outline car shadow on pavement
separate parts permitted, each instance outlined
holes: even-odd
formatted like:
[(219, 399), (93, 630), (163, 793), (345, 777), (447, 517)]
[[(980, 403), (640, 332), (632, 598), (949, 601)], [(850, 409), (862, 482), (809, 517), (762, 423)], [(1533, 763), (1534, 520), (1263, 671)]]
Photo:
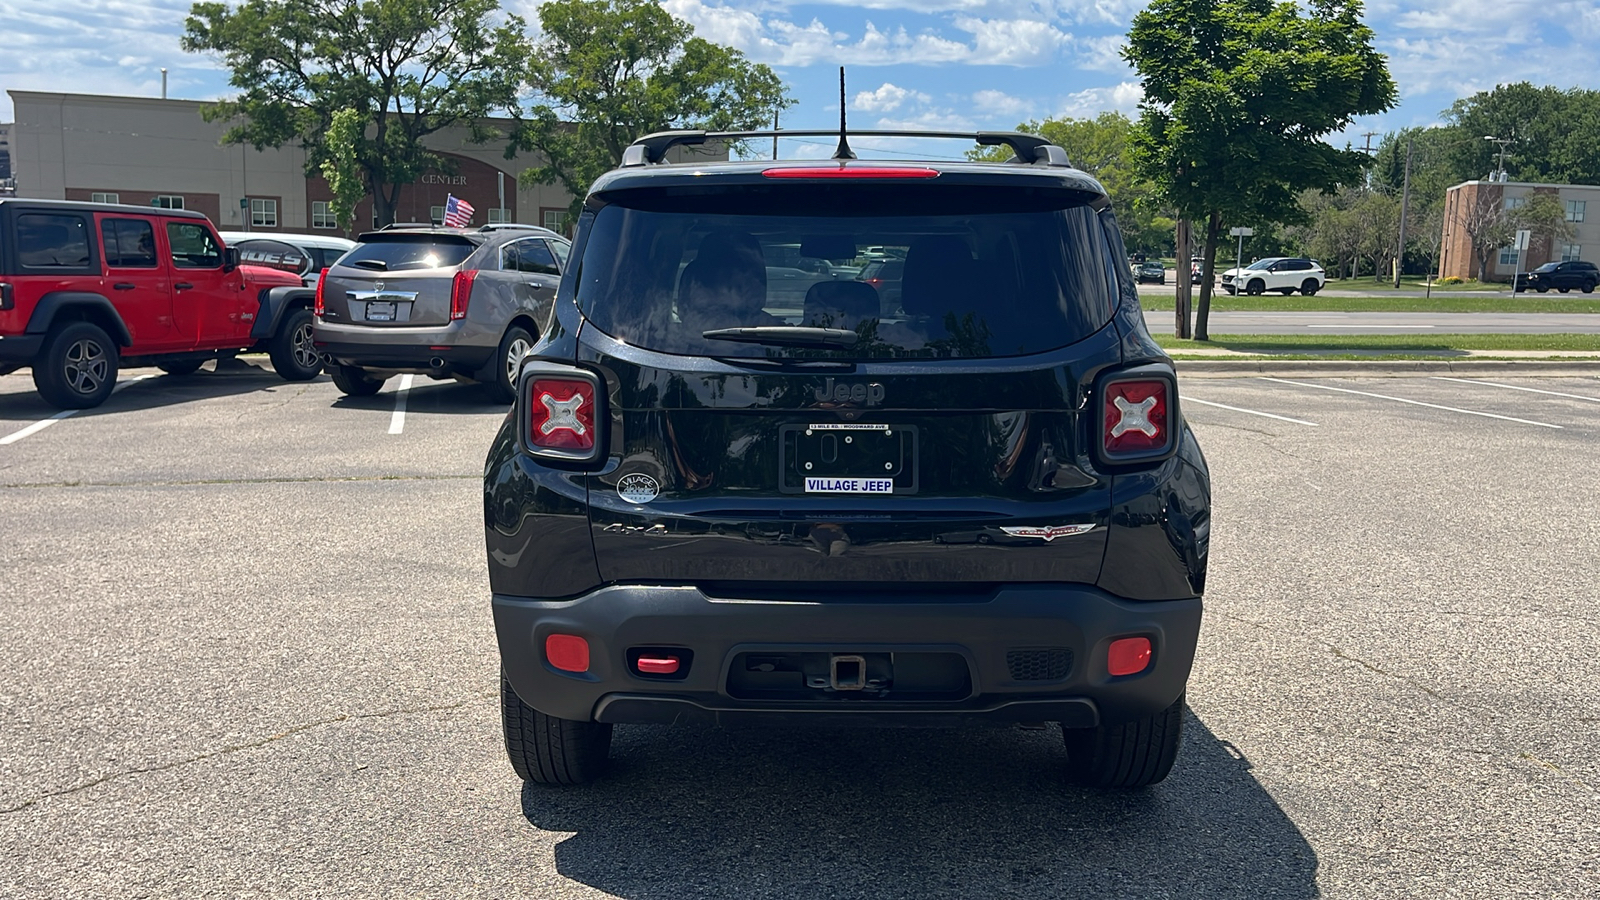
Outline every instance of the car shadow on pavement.
[[(107, 415), (172, 406), (188, 402), (234, 396), (276, 389), (288, 389), (315, 382), (288, 382), (270, 370), (231, 361), (224, 369), (215, 372), (206, 370), (184, 375), (170, 375), (153, 368), (123, 370), (118, 379), (128, 383), (116, 391), (100, 406), (77, 411), (74, 415), (84, 417)], [(24, 422), (52, 417), (63, 411), (47, 403), (35, 391), (0, 394), (0, 422)], [(27, 378), (26, 372), (11, 378)]]
[[(407, 412), (426, 415), (442, 414), (451, 415), (477, 415), (506, 412), (510, 405), (491, 401), (482, 385), (448, 380), (434, 381), (418, 375), (407, 395)], [(331, 404), (334, 409), (393, 409), (396, 402), (395, 396), (400, 382), (399, 375), (387, 380), (379, 394), (363, 397), (342, 395)]]
[(1171, 778), (1152, 788), (1127, 793), (1072, 787), (1060, 774), (1065, 756), (1058, 727), (1027, 730), (728, 730), (693, 727), (618, 727), (611, 772), (599, 782), (576, 789), (525, 785), (521, 802), (528, 822), (547, 831), (574, 833), (554, 848), (559, 874), (618, 897), (1097, 897), (1317, 897), (1317, 858), (1303, 835), (1249, 772), (1249, 763), (1187, 712), (1185, 744)]

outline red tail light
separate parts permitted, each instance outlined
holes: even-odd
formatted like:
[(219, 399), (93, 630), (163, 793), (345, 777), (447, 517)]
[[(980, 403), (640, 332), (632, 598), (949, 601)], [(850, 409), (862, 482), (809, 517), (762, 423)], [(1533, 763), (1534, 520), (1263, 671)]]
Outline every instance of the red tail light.
[(529, 393), (529, 442), (536, 448), (583, 451), (593, 450), (595, 444), (596, 420), (595, 386), (587, 380), (547, 377), (534, 380)]
[(1103, 448), (1108, 457), (1157, 455), (1168, 449), (1172, 442), (1171, 385), (1166, 379), (1117, 380), (1106, 386), (1103, 393)]
[(455, 276), (452, 287), (450, 316), (450, 320), (460, 320), (466, 317), (472, 289), (478, 270), (466, 270), (458, 272)]
[(920, 167), (858, 165), (840, 165), (832, 166), (795, 166), (763, 169), (763, 177), (783, 179), (817, 179), (834, 178), (857, 179), (916, 179), (937, 177), (940, 173), (935, 169)]
[(327, 278), (328, 270), (324, 268), (320, 273), (316, 288), (314, 304), (314, 316), (321, 317), (325, 314), (325, 283)]

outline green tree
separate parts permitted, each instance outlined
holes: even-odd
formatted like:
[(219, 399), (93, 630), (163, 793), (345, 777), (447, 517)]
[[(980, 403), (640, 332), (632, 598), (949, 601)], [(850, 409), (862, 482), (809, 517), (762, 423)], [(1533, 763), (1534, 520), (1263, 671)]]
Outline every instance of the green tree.
[(535, 101), (515, 135), (512, 150), (537, 150), (547, 162), (522, 174), (527, 184), (560, 182), (574, 197), (575, 212), (595, 178), (620, 164), (624, 150), (639, 136), (671, 128), (704, 128), (710, 130), (750, 130), (771, 122), (775, 113), (793, 103), (780, 79), (768, 66), (749, 62), (740, 52), (693, 36), (693, 26), (674, 18), (652, 0), (551, 0), (538, 8), (543, 35), (525, 72)]
[[(193, 4), (181, 45), (189, 52), (217, 54), (228, 70), (239, 97), (206, 108), (207, 119), (235, 122), (223, 140), (263, 148), (297, 142), (306, 149), (308, 174), (320, 171), (324, 162), (355, 167), (374, 200), (378, 222), (390, 223), (401, 189), (430, 168), (447, 168), (444, 158), (423, 146), (425, 137), (453, 126), (465, 126), (480, 140), (493, 136), (480, 120), (496, 112), (513, 110), (517, 102), (519, 75), (525, 68), (530, 45), (521, 18), (501, 15), (496, 0), (247, 0), (234, 7), (216, 1)], [(340, 134), (357, 138), (341, 147), (337, 160), (328, 140), (338, 112), (347, 111)]]
[(1134, 19), (1123, 54), (1141, 76), (1145, 96), (1133, 138), (1135, 167), (1181, 215), (1204, 222), (1205, 275), (1202, 279), (1194, 337), (1205, 341), (1216, 246), (1225, 224), (1244, 225), (1300, 221), (1299, 194), (1308, 188), (1332, 192), (1338, 185), (1358, 183), (1368, 160), (1364, 153), (1334, 148), (1324, 139), (1348, 126), (1356, 116), (1382, 112), (1395, 104), (1395, 88), (1382, 55), (1373, 50), (1373, 32), (1363, 24), (1360, 0), (1310, 0), (1306, 5), (1268, 0), (1155, 0)]
[[(1131, 147), (1134, 124), (1127, 116), (1115, 111), (1106, 111), (1093, 118), (1051, 118), (1018, 124), (1017, 130), (1024, 133), (1041, 135), (1065, 150), (1073, 165), (1095, 176), (1111, 198), (1125, 243), (1130, 250), (1153, 254), (1172, 249), (1174, 221), (1166, 212), (1151, 183), (1134, 168)], [(967, 158), (982, 161), (1004, 161), (1013, 155), (1007, 147), (977, 147), (967, 152)]]
[(331, 208), (339, 227), (348, 234), (354, 229), (356, 206), (368, 192), (364, 174), (357, 162), (360, 143), (365, 138), (365, 123), (360, 112), (352, 109), (343, 109), (334, 113), (325, 140), (325, 157), (320, 165), (321, 173), (328, 183), (333, 196)]
[(1570, 241), (1577, 233), (1575, 226), (1566, 219), (1565, 207), (1556, 194), (1538, 191), (1524, 197), (1524, 202), (1507, 213), (1511, 228), (1529, 230), (1531, 239), (1530, 246), (1533, 252), (1549, 256), (1554, 243), (1558, 241)]

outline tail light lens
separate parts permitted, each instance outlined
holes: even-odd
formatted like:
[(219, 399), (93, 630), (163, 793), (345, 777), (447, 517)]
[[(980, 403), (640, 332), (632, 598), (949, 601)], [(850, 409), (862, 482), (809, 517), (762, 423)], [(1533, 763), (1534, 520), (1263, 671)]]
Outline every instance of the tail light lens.
[(471, 295), (472, 288), (479, 270), (463, 270), (456, 274), (453, 281), (451, 296), (450, 320), (460, 320), (466, 317)]
[(598, 376), (585, 369), (531, 359), (524, 367), (519, 383), (518, 398), (518, 417), (523, 424), (521, 442), (523, 451), (542, 460), (569, 463), (591, 463), (600, 458), (605, 446), (600, 431), (607, 421), (603, 407), (606, 399)]
[(1152, 656), (1152, 645), (1149, 637), (1120, 638), (1112, 642), (1108, 649), (1107, 665), (1108, 673), (1113, 676), (1123, 676), (1137, 674), (1144, 671), (1149, 667)]
[(1159, 461), (1172, 455), (1176, 449), (1176, 432), (1179, 422), (1176, 412), (1177, 393), (1175, 375), (1165, 366), (1145, 366), (1118, 373), (1104, 382), (1100, 390), (1101, 405), (1100, 452), (1103, 461), (1112, 464), (1145, 463)]
[(319, 276), (315, 293), (314, 308), (314, 316), (319, 317), (324, 316), (325, 310), (325, 285), (328, 273), (328, 269), (323, 269)]

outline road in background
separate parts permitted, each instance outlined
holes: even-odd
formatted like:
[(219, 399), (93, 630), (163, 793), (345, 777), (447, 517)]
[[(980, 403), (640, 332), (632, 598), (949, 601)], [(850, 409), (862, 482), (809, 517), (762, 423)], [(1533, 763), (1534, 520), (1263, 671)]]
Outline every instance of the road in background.
[[(1564, 313), (1432, 313), (1406, 312), (1245, 312), (1212, 310), (1208, 320), (1210, 334), (1474, 334), (1478, 333), (1523, 334), (1574, 333), (1600, 334), (1600, 314)], [(1174, 313), (1170, 310), (1144, 312), (1147, 325), (1154, 333), (1168, 333), (1173, 329)]]
[[(1064, 783), (1059, 730), (728, 731), (701, 727), (618, 727), (611, 776), (578, 790), (523, 788), (500, 747), (496, 655), (483, 559), (481, 471), (485, 448), (504, 414), (474, 387), (420, 380), (407, 392), (403, 431), (392, 433), (398, 378), (375, 398), (343, 399), (325, 378), (294, 385), (247, 365), (190, 377), (152, 376), (106, 403), (0, 447), (0, 497), (4, 505), (0, 714), (0, 896), (901, 897), (1593, 897), (1600, 893), (1600, 761), (1594, 584), (1600, 584), (1600, 503), (1592, 468), (1600, 443), (1600, 378), (1183, 379), (1184, 412), (1201, 438), (1216, 482), (1208, 612), (1191, 687), (1184, 748), (1172, 779), (1142, 793), (1085, 791)], [(50, 416), (25, 373), (0, 378), (0, 438)]]

